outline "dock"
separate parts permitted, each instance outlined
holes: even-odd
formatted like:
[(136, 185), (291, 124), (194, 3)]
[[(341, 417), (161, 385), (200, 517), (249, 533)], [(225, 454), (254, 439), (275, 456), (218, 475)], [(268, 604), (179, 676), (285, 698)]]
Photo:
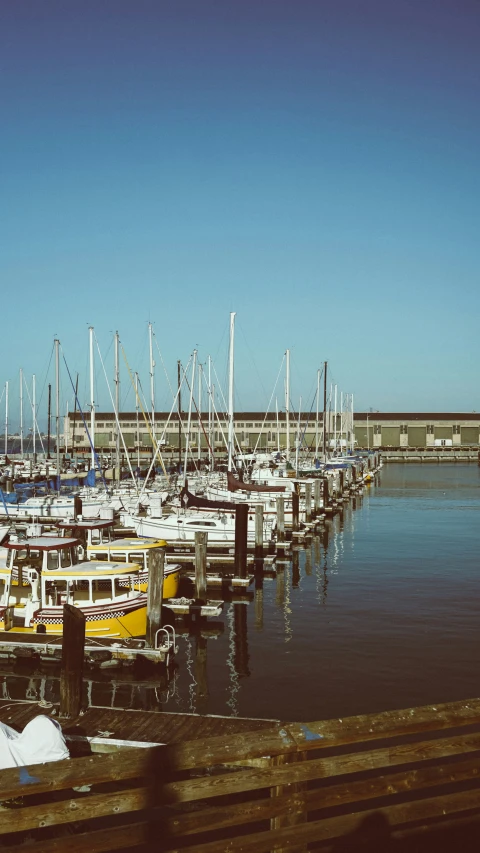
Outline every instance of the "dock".
[[(2, 770), (0, 782), (0, 839), (7, 853), (53, 853), (65, 848), (74, 851), (118, 851), (128, 849), (153, 849), (168, 853), (266, 853), (273, 850), (304, 852), (311, 848), (327, 851), (402, 851), (477, 850), (480, 821), (480, 698), (464, 701), (314, 722), (264, 721), (141, 712), (113, 712), (107, 709), (90, 709), (80, 718), (62, 723), (72, 757), (62, 762)], [(20, 728), (40, 710), (29, 702), (20, 707), (0, 703), (1, 721)]]

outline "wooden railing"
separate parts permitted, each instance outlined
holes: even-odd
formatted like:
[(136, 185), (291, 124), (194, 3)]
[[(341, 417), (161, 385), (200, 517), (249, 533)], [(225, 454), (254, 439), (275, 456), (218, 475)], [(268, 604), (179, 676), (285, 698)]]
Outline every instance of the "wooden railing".
[(3, 853), (58, 853), (65, 850), (75, 853), (141, 849), (174, 853), (261, 853), (265, 851), (303, 851), (347, 837), (350, 851), (367, 841), (375, 851), (387, 850), (390, 839), (458, 825), (480, 816), (480, 699), (306, 724), (296, 723), (244, 734), (146, 749), (130, 747), (106, 754), (81, 756), (62, 762), (5, 770), (0, 775), (0, 845)]

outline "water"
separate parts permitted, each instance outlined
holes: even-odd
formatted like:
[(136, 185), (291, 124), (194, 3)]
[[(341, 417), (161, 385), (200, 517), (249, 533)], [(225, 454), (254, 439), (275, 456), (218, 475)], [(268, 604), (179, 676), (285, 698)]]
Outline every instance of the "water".
[[(346, 505), (344, 513), (326, 524), (324, 532), (271, 579), (266, 577), (252, 588), (253, 600), (247, 604), (226, 604), (221, 619), (206, 622), (212, 637), (179, 637), (176, 676), (167, 684), (95, 684), (88, 686), (89, 698), (94, 704), (176, 711), (277, 718), (285, 720), (317, 720), (480, 696), (480, 468), (474, 464), (386, 465), (374, 484)], [(46, 692), (41, 680), (29, 678), (30, 695), (55, 700), (58, 684)], [(9, 682), (9, 696), (19, 695), (20, 685)]]
[(282, 718), (288, 720), (311, 720), (456, 700), (480, 695), (480, 596), (480, 469), (474, 464), (409, 465), (386, 465), (375, 483), (326, 526), (325, 533), (272, 580), (265, 579), (251, 604), (226, 605), (223, 636), (205, 641), (199, 650), (194, 639), (181, 641), (178, 676), (163, 709)]

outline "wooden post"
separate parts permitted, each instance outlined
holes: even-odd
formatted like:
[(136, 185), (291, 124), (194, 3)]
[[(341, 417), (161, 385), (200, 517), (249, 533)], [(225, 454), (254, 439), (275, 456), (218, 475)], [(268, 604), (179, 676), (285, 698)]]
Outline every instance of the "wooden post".
[(330, 504), (329, 483), (329, 479), (325, 476), (323, 480), (323, 506), (324, 512), (328, 508)]
[(344, 493), (345, 481), (345, 474), (344, 470), (340, 469), (339, 472), (339, 493), (340, 497), (342, 497)]
[(320, 480), (315, 478), (314, 485), (314, 511), (315, 515), (318, 515), (321, 509), (321, 495)]
[(312, 483), (305, 483), (305, 521), (310, 522), (312, 518)]
[(82, 699), (83, 665), (84, 657), (86, 617), (82, 610), (66, 602), (63, 607), (63, 624), (62, 659), (60, 681), (60, 716), (71, 718), (77, 717), (81, 709)]
[(248, 522), (248, 504), (236, 504), (236, 511), (235, 534), (235, 576), (242, 578), (247, 578), (247, 544)]
[(292, 531), (298, 531), (299, 527), (299, 488), (298, 484), (295, 484), (295, 488), (292, 492)]
[(206, 602), (207, 590), (206, 568), (207, 546), (207, 532), (196, 531), (195, 536), (195, 598)]
[(263, 533), (264, 509), (263, 505), (257, 505), (255, 509), (255, 559), (263, 559)]
[(164, 548), (151, 548), (148, 553), (148, 586), (147, 609), (146, 634), (146, 646), (150, 648), (155, 648), (155, 644), (156, 634), (162, 623), (161, 613), (162, 609), (165, 556), (165, 552)]
[(277, 545), (283, 546), (285, 542), (285, 524), (284, 501), (284, 496), (283, 495), (276, 497), (277, 523)]

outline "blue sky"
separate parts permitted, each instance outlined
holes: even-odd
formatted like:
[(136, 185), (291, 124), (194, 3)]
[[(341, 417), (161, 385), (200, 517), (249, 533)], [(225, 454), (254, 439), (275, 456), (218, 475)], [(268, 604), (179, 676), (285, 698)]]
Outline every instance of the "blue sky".
[[(81, 403), (88, 400), (88, 325), (92, 323), (109, 373), (113, 371), (112, 334), (117, 328), (132, 370), (138, 370), (148, 395), (148, 320), (154, 325), (156, 341), (173, 384), (178, 358), (185, 364), (195, 346), (203, 363), (211, 354), (222, 382), (225, 376), (230, 311), (237, 311), (235, 401), (237, 409), (266, 408), (287, 348), (291, 349), (293, 405), (311, 408), (318, 368), (328, 359), (331, 380), (343, 391), (354, 394), (356, 410), (480, 410), (478, 363), (480, 176), (480, 7), (476, 0), (314, 0), (196, 1), (85, 0), (0, 3), (0, 79), (2, 110), (0, 189), (2, 316), (0, 385), (10, 382), (11, 420), (16, 418), (19, 368), (37, 376), (37, 392), (46, 410), (45, 386), (53, 380), (52, 344), (57, 335), (71, 372), (78, 372)], [(157, 354), (156, 407), (169, 408), (170, 394)], [(96, 403), (109, 407), (108, 391), (97, 363)], [(122, 379), (123, 406), (134, 405), (125, 370)], [(62, 409), (69, 397), (68, 379), (62, 371)], [(281, 378), (276, 394), (282, 406)]]

